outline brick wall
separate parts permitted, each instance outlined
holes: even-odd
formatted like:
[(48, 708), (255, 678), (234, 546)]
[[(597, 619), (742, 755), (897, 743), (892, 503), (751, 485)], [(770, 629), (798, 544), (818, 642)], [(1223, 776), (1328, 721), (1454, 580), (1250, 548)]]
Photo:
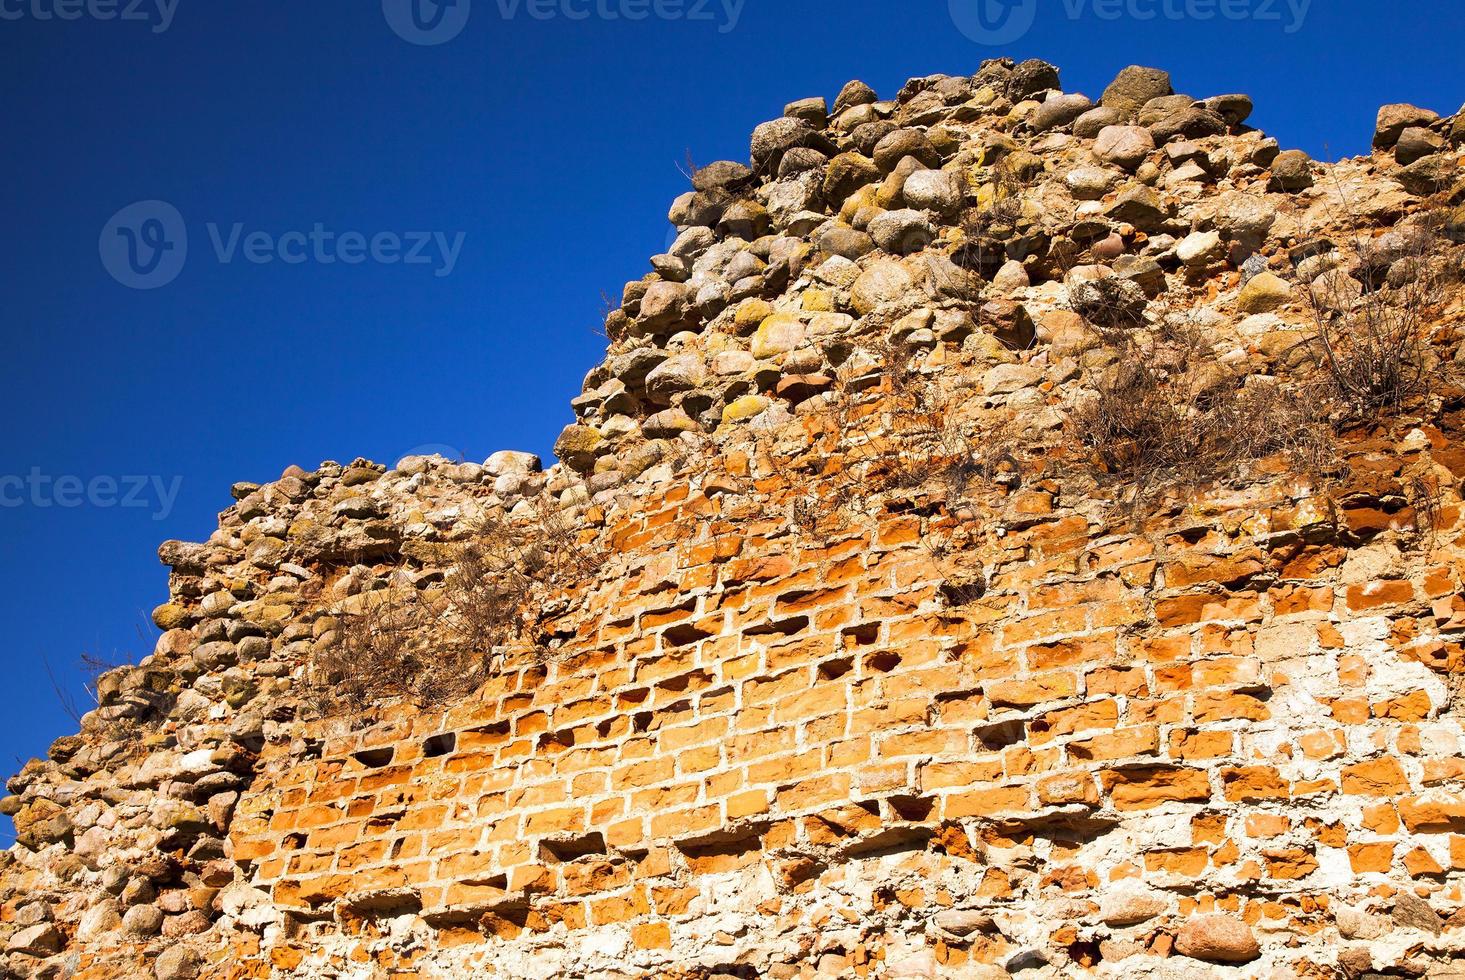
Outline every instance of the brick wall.
[[(779, 495), (735, 496), (711, 478), (676, 488), (603, 527), (622, 559), (550, 629), (570, 639), (551, 660), (511, 662), (476, 699), (442, 714), (396, 709), (362, 732), (330, 731), (271, 748), (230, 829), (234, 856), (277, 906), (310, 923), (324, 916), (366, 924), (415, 911), (463, 961), (545, 976), (620, 962), (656, 974), (749, 963), (789, 976), (803, 968), (865, 976), (881, 960), (1004, 963), (1030, 949), (1063, 967), (1171, 950), (1181, 925), (1209, 912), (1235, 917), (1261, 941), (1265, 964), (1332, 966), (1340, 907), (1423, 885), (1443, 911), (1465, 904), (1465, 759), (1450, 678), (1461, 656), (1460, 554), (1448, 542), (1459, 510), (1445, 508), (1426, 544), (1404, 551), (1380, 526), (1411, 527), (1414, 514), (1364, 503), (1324, 517), (1301, 487), (1284, 481), (1204, 503), (1145, 527), (1056, 507), (1033, 517), (1030, 501), (1000, 501), (989, 515), (987, 594), (962, 606), (943, 600), (941, 570), (920, 545), (924, 519), (899, 512), (812, 540), (779, 517)], [(311, 944), (282, 941), (272, 956), (306, 954)], [(1398, 466), (1435, 465), (1425, 449)], [(1105, 906), (1117, 894), (1143, 911)]]

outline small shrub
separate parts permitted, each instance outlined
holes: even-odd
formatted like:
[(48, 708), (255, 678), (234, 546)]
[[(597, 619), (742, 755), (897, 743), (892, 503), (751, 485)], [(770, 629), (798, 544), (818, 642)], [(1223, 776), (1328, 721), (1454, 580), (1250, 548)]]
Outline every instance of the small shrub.
[(115, 657), (110, 659), (84, 651), (77, 660), (76, 671), (80, 676), (82, 683), (83, 699), (79, 700), (69, 687), (58, 676), (48, 658), (43, 658), (43, 665), (58, 703), (64, 712), (77, 726), (82, 726), (84, 716), (100, 705), (100, 689), (102, 676), (124, 665), (126, 661)]
[(991, 167), (990, 180), (980, 192), (981, 202), (966, 212), (962, 228), (962, 245), (952, 257), (958, 266), (988, 279), (1010, 258), (1015, 250), (1021, 255), (1024, 251), (1017, 234), (1023, 217), (1023, 201), (1024, 183), (1021, 173), (1004, 158)]
[(1171, 490), (1189, 490), (1237, 476), (1246, 465), (1280, 452), (1288, 454), (1297, 467), (1312, 475), (1326, 471), (1331, 454), (1332, 434), (1323, 421), (1309, 413), (1309, 400), (1277, 384), (1240, 385), (1220, 367), (1198, 338), (1181, 330), (1167, 343), (1129, 341), (1120, 348), (1114, 365), (1095, 380), (1092, 394), (1072, 410), (1068, 422), (1071, 443), (1099, 483), (1124, 486), (1135, 509)]
[(1345, 246), (1338, 268), (1323, 274), (1307, 291), (1315, 327), (1314, 350), (1330, 384), (1332, 400), (1353, 419), (1367, 419), (1382, 413), (1395, 413), (1429, 393), (1432, 387), (1431, 327), (1453, 272), (1445, 254), (1449, 241), (1442, 233), (1446, 219), (1438, 214), (1426, 214), (1415, 223), (1401, 227), (1377, 239), (1356, 239)]
[(363, 612), (339, 616), (334, 644), (317, 656), (315, 666), (321, 688), (318, 706), (323, 714), (361, 711), (393, 697), (408, 697), (422, 704), (435, 703), (446, 686), (443, 678), (457, 676), (466, 686), (480, 673), (478, 663), (460, 663), (456, 647), (434, 648), (429, 641), (430, 607), (414, 589), (390, 588), (366, 594)]
[(506, 648), (517, 645), (539, 650), (530, 628), (553, 591), (593, 575), (599, 561), (556, 507), (546, 499), (531, 518), (484, 518), (471, 538), (457, 546), (441, 581), (423, 589), (397, 585), (365, 594), (362, 611), (338, 618), (335, 642), (315, 657), (319, 708), (323, 714), (358, 712), (388, 700), (407, 698), (423, 706), (445, 706), (468, 696), (491, 676)]

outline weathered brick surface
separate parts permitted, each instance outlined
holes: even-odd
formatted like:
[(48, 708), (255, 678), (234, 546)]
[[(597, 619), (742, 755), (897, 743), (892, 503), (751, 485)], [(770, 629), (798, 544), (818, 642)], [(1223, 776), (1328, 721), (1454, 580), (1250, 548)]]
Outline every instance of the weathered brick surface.
[[(1229, 908), (1266, 936), (1317, 930), (1342, 903), (1425, 879), (1444, 904), (1459, 900), (1465, 798), (1454, 791), (1462, 732), (1447, 679), (1415, 651), (1450, 641), (1431, 612), (1407, 610), (1407, 599), (1449, 560), (1443, 552), (1405, 557), (1397, 580), (1353, 582), (1335, 565), (1289, 575), (1322, 527), (1259, 526), (1227, 532), (1235, 517), (1265, 511), (1265, 498), (1240, 501), (1206, 519), (1206, 545), (1193, 549), (1171, 536), (1159, 577), (1126, 583), (1126, 571), (1153, 561), (1153, 551), (1122, 530), (1092, 522), (1068, 565), (957, 610), (942, 604), (916, 544), (856, 535), (847, 549), (778, 534), (715, 552), (684, 514), (726, 505), (692, 487), (675, 505), (652, 502), (613, 534), (651, 534), (647, 557), (633, 558), (555, 629), (574, 637), (549, 664), (511, 664), (480, 701), (443, 713), (385, 720), (382, 728), (323, 739), (329, 750), (308, 763), (278, 747), (246, 797), (250, 817), (232, 826), (233, 854), (275, 903), (315, 914), (374, 905), (407, 892), (428, 923), (496, 917), (496, 957), (549, 940), (566, 949), (671, 950), (704, 963), (739, 954), (741, 939), (695, 954), (723, 909), (755, 910), (788, 928), (810, 917), (848, 915), (862, 923), (896, 906), (922, 916), (972, 904), (998, 916), (1056, 901), (1071, 903), (1076, 943), (1099, 935), (1083, 925), (1113, 883), (1137, 879), (1169, 896), (1169, 914)], [(1027, 567), (1062, 513), (1007, 534), (991, 558), (996, 582)], [(938, 945), (947, 958), (992, 958), (1016, 937)], [(1246, 582), (1217, 593), (1214, 579), (1169, 570), (1244, 566)], [(802, 615), (827, 605), (848, 607), (867, 630)], [(1276, 600), (1301, 591), (1333, 598), (1296, 611)], [(425, 741), (453, 734), (453, 751), (425, 758)], [(384, 742), (395, 756), (364, 765), (359, 753)], [(669, 574), (655, 589), (644, 588), (653, 563)], [(864, 898), (846, 888), (858, 881), (883, 886)], [(701, 624), (695, 638), (674, 633), (687, 620)], [(1390, 604), (1356, 601), (1362, 594), (1396, 596)], [(850, 586), (809, 591), (842, 576)], [(768, 927), (739, 920), (763, 941)]]

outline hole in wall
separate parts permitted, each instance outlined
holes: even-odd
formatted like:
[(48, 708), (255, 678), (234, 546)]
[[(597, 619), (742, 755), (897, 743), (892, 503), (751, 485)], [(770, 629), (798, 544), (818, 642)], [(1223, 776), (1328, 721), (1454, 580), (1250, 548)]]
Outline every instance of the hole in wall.
[(865, 665), (869, 670), (877, 672), (888, 672), (895, 669), (901, 663), (901, 657), (893, 652), (886, 651), (869, 654), (865, 660)]
[(974, 733), (978, 744), (986, 750), (995, 751), (1022, 742), (1025, 738), (1024, 724), (1019, 721), (1008, 721), (979, 727)]
[(692, 644), (714, 635), (713, 631), (703, 629), (693, 624), (683, 624), (669, 627), (663, 631), (662, 636), (667, 646), (678, 647)]
[(900, 820), (918, 822), (927, 820), (933, 811), (935, 802), (934, 798), (929, 798), (914, 796), (896, 796), (888, 798), (888, 802), (895, 817)]
[(844, 848), (843, 853), (848, 857), (870, 858), (874, 857), (893, 856), (904, 853), (924, 851), (935, 836), (935, 831), (928, 827), (890, 827), (879, 831), (868, 837), (853, 841)]
[(847, 674), (852, 670), (854, 665), (853, 658), (845, 657), (843, 658), (836, 658), (819, 665), (818, 673), (821, 680), (834, 680)]
[(413, 888), (395, 888), (352, 894), (343, 898), (339, 904), (340, 910), (367, 919), (391, 918), (402, 915), (421, 913), (423, 906), (421, 895)]
[(538, 750), (546, 752), (556, 752), (563, 751), (574, 746), (576, 740), (572, 730), (563, 730), (558, 732), (546, 733), (540, 736), (537, 742)]
[(471, 734), (479, 737), (482, 742), (497, 739), (506, 739), (510, 733), (510, 724), (507, 720), (480, 727), (472, 730)]
[(787, 636), (794, 635), (806, 629), (809, 624), (809, 616), (795, 616), (779, 620), (772, 620), (765, 623), (747, 627), (742, 631), (744, 636), (780, 635)]
[(423, 752), (424, 758), (435, 758), (451, 754), (456, 748), (457, 737), (456, 733), (445, 733), (430, 737), (424, 743)]
[(970, 580), (952, 580), (944, 582), (939, 589), (941, 597), (946, 606), (950, 608), (959, 608), (977, 601), (985, 596), (987, 592), (987, 582), (977, 577)]
[(541, 856), (556, 862), (563, 863), (594, 855), (606, 855), (607, 849), (603, 835), (597, 831), (582, 835), (542, 840), (540, 846)]
[(741, 869), (760, 861), (762, 854), (762, 839), (760, 831), (752, 831), (745, 834), (707, 842), (676, 844), (677, 848), (682, 854), (693, 872), (699, 874), (717, 873)]
[(628, 706), (645, 704), (650, 694), (650, 689), (642, 687), (624, 691), (617, 694), (618, 707), (623, 709)]
[(660, 682), (657, 686), (659, 690), (678, 694), (685, 693), (694, 683), (700, 686), (705, 686), (711, 682), (713, 678), (709, 673), (703, 670), (698, 670), (672, 677)]
[(366, 749), (353, 753), (352, 757), (364, 767), (372, 769), (383, 767), (391, 763), (395, 755), (395, 747), (384, 747), (386, 748)]

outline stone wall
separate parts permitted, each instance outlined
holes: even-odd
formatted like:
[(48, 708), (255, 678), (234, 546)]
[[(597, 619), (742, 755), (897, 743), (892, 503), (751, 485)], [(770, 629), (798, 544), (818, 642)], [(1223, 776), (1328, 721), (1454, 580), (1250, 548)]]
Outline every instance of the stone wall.
[[(1458, 976), (1465, 949), (1465, 769), (1462, 720), (1461, 396), (1450, 374), (1462, 319), (1459, 287), (1432, 298), (1425, 340), (1434, 384), (1407, 405), (1338, 423), (1326, 475), (1271, 451), (1204, 487), (1173, 487), (1131, 504), (1073, 448), (1073, 407), (1125, 349), (1115, 336), (1199, 325), (1225, 390), (1308, 383), (1319, 307), (1338, 316), (1373, 299), (1338, 287), (1386, 252), (1390, 289), (1404, 291), (1422, 257), (1397, 244), (1442, 215), (1435, 264), (1457, 263), (1459, 121), (1403, 106), (1381, 113), (1377, 155), (1324, 168), (1244, 127), (1249, 99), (1175, 97), (1163, 72), (1127, 69), (1097, 106), (1061, 90), (1051, 65), (990, 62), (974, 77), (916, 79), (891, 103), (853, 82), (830, 113), (807, 99), (753, 136), (752, 165), (713, 164), (672, 210), (683, 235), (609, 317), (610, 356), (590, 374), (550, 471), (523, 454), (293, 468), (270, 485), (240, 484), (208, 543), (163, 546), (172, 575), (154, 655), (102, 678), (98, 710), (9, 783), (20, 841), (0, 862), (7, 977), (657, 977)], [(491, 651), (492, 674), (471, 697), (430, 708), (400, 698), (354, 714), (322, 709), (319, 657), (384, 589), (436, 591), (481, 517), (530, 522), (550, 506), (593, 566), (525, 598), (523, 639)], [(971, 491), (880, 473), (911, 447), (891, 342), (980, 466)], [(1349, 252), (1340, 219), (1362, 225), (1377, 251)]]

